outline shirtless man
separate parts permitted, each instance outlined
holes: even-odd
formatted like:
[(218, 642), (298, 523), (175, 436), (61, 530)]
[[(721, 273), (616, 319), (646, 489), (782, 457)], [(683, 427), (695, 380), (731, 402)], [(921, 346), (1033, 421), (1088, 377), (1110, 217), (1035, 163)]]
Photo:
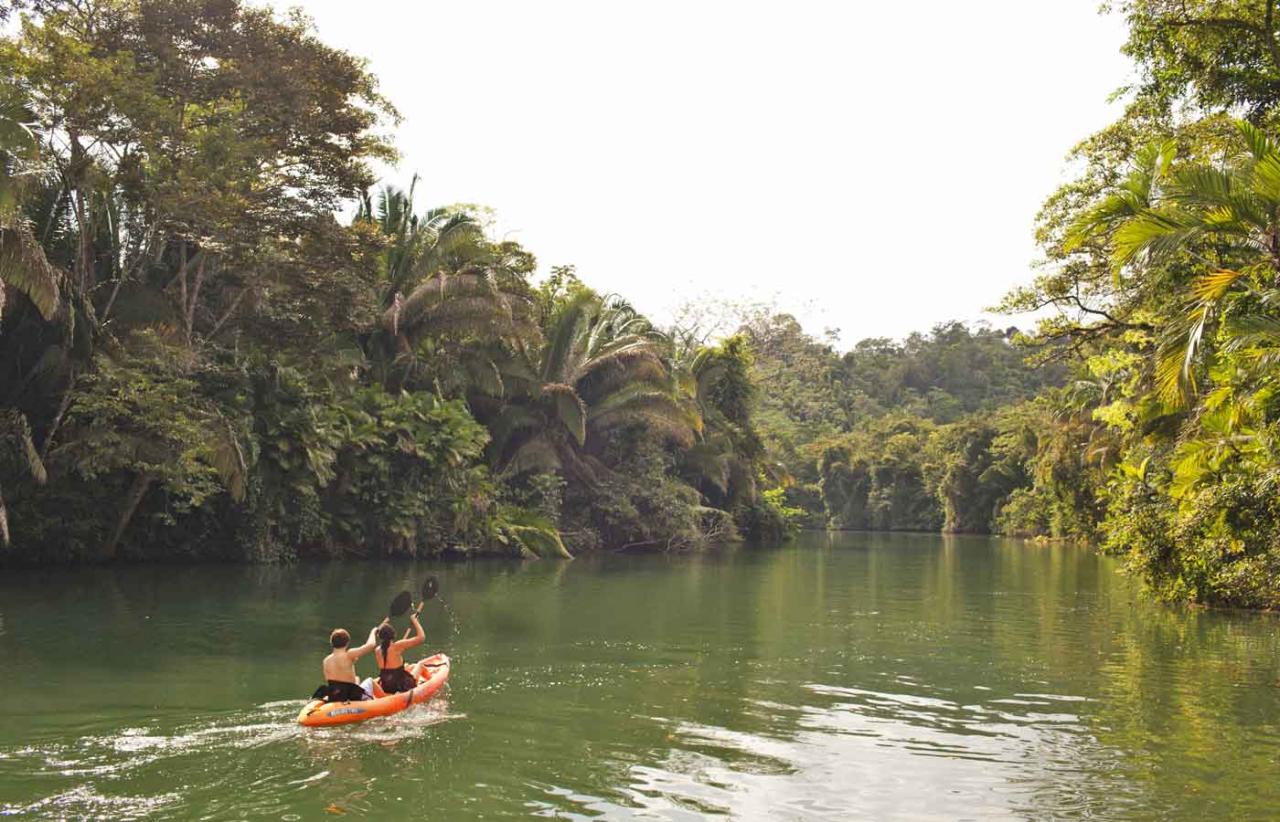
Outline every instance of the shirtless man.
[(312, 699), (326, 699), (331, 702), (346, 701), (356, 701), (369, 698), (358, 682), (355, 671), (355, 662), (362, 656), (370, 652), (375, 646), (375, 636), (378, 626), (374, 626), (365, 644), (356, 648), (348, 648), (351, 636), (344, 628), (335, 629), (329, 637), (333, 651), (324, 658), (322, 666), (326, 684), (317, 690)]

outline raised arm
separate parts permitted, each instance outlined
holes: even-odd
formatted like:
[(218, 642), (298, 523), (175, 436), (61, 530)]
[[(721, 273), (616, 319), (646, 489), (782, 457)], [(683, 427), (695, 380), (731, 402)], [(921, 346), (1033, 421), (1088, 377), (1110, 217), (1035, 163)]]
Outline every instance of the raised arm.
[(422, 644), (425, 640), (425, 632), (418, 618), (418, 611), (415, 611), (410, 614), (410, 618), (412, 625), (415, 630), (415, 636), (406, 639), (400, 640), (395, 643), (395, 647), (402, 650)]
[(376, 634), (379, 626), (374, 626), (371, 630), (365, 643), (362, 645), (349, 651), (349, 656), (353, 659), (357, 659), (367, 654), (373, 650), (376, 644)]

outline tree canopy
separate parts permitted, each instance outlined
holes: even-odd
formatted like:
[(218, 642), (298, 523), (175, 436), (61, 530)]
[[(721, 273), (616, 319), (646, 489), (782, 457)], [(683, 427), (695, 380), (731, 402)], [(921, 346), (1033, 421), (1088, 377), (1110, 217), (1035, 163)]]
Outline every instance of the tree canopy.
[[(534, 256), (516, 243), (489, 239), (481, 214), (466, 206), (420, 208), (417, 182), (374, 189), (371, 162), (395, 159), (385, 130), (398, 116), (360, 59), (321, 43), (305, 18), (229, 0), (46, 2), (4, 4), (10, 27), (0, 41), (0, 294), (0, 539), (4, 562), (81, 561), (183, 556), (275, 560), (310, 554), (411, 555), (448, 550), (542, 555), (626, 543), (685, 548), (768, 528), (776, 537), (790, 527), (780, 499), (764, 496), (762, 453), (747, 447), (753, 407), (718, 393), (700, 395), (699, 362), (744, 363), (746, 351), (685, 351), (619, 297), (597, 294), (565, 268), (539, 285)], [(682, 455), (695, 451), (708, 462), (732, 466), (733, 481), (707, 482)]]

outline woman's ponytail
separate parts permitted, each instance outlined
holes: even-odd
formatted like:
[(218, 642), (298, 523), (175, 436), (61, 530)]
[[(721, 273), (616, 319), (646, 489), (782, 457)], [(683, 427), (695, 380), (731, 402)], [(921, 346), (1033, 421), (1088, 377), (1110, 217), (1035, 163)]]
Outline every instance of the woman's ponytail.
[(390, 624), (384, 624), (379, 628), (377, 636), (380, 642), (380, 647), (382, 655), (382, 668), (388, 667), (388, 653), (395, 636), (395, 630)]

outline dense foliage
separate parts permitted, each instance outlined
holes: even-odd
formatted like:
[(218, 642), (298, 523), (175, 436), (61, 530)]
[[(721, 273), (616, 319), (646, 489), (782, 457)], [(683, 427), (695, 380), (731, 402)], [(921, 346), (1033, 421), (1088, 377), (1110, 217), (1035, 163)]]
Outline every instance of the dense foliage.
[(1033, 333), (945, 324), (902, 341), (865, 340), (844, 354), (774, 310), (748, 310), (720, 340), (656, 327), (619, 296), (597, 294), (565, 266), (538, 280), (529, 250), (487, 236), (481, 216), (464, 207), (418, 209), (415, 186), (373, 189), (370, 163), (395, 156), (381, 130), (397, 116), (359, 60), (319, 42), (304, 20), (226, 0), (10, 2), (0, 5), (8, 34), (0, 42), (0, 533), (5, 563), (185, 557), (274, 560), (309, 554), (410, 555), (449, 549), (557, 556), (597, 547), (683, 549), (742, 536), (777, 538), (794, 526), (986, 532), (1088, 540), (1119, 554), (1162, 598), (1253, 607), (1280, 607), (1280, 112), (1280, 29), (1273, 0), (1115, 0), (1138, 72), (1119, 121), (1083, 141), (1072, 154), (1075, 177), (1047, 198), (1036, 228), (1045, 259), (1036, 280), (1004, 297), (1002, 310), (1040, 313)]
[[(534, 256), (515, 243), (491, 241), (477, 215), (463, 208), (417, 209), (414, 186), (372, 190), (371, 162), (395, 157), (381, 130), (397, 116), (359, 60), (319, 42), (305, 20), (229, 0), (51, 2), (0, 5), (11, 28), (0, 44), (0, 533), (4, 562), (93, 561), (134, 558), (286, 559), (305, 554), (410, 555), (447, 550), (562, 556), (599, 545), (685, 548), (745, 534), (779, 536), (789, 528), (788, 510), (764, 473), (745, 343), (693, 347), (654, 327), (620, 298), (598, 295), (563, 268), (536, 285)], [(354, 219), (335, 217), (354, 202)]]
[(1137, 62), (1138, 81), (1120, 93), (1127, 105), (1120, 120), (1078, 145), (1071, 158), (1078, 175), (1048, 198), (1037, 225), (1045, 262), (1035, 282), (1006, 296), (1002, 309), (1042, 312), (1036, 333), (1015, 338), (1041, 369), (1029, 370), (989, 348), (947, 342), (964, 331), (955, 327), (896, 346), (866, 340), (842, 359), (783, 317), (755, 324), (760, 378), (786, 386), (761, 409), (761, 431), (773, 454), (795, 479), (789, 496), (836, 527), (981, 531), (1089, 539), (1120, 555), (1162, 598), (1249, 607), (1280, 608), (1280, 532), (1277, 377), (1280, 373), (1280, 31), (1275, 1), (1117, 0), (1109, 10), (1125, 16), (1130, 32), (1124, 51)]
[(900, 342), (869, 338), (841, 355), (831, 345), (805, 334), (793, 317), (755, 309), (744, 320), (741, 333), (755, 350), (752, 381), (775, 388), (760, 398), (756, 416), (771, 470), (782, 481), (789, 504), (806, 512), (809, 525), (859, 529), (914, 530), (985, 533), (997, 530), (1007, 502), (1024, 502), (1035, 457), (1033, 399), (1065, 381), (1066, 369), (1058, 363), (1027, 364), (1025, 351), (1012, 343), (1016, 330), (971, 329), (957, 322), (941, 325), (928, 334), (914, 334)]
[(1077, 356), (1080, 385), (1055, 403), (1062, 422), (1039, 435), (1057, 450), (1084, 448), (1089, 471), (1079, 479), (1044, 477), (1036, 488), (1063, 487), (1065, 480), (1081, 491), (1073, 515), (1165, 598), (1250, 607), (1280, 607), (1280, 534), (1275, 499), (1280, 408), (1275, 401), (1280, 285), (1280, 161), (1274, 135), (1280, 130), (1280, 30), (1274, 1), (1236, 2), (1129, 0), (1114, 7), (1130, 24), (1126, 50), (1140, 68), (1124, 114), (1116, 123), (1083, 142), (1074, 152), (1081, 174), (1050, 197), (1040, 217), (1039, 232), (1049, 265), (1034, 284), (1007, 297), (1007, 308), (1054, 307), (1057, 314), (1041, 324), (1042, 340), (1054, 340)]

